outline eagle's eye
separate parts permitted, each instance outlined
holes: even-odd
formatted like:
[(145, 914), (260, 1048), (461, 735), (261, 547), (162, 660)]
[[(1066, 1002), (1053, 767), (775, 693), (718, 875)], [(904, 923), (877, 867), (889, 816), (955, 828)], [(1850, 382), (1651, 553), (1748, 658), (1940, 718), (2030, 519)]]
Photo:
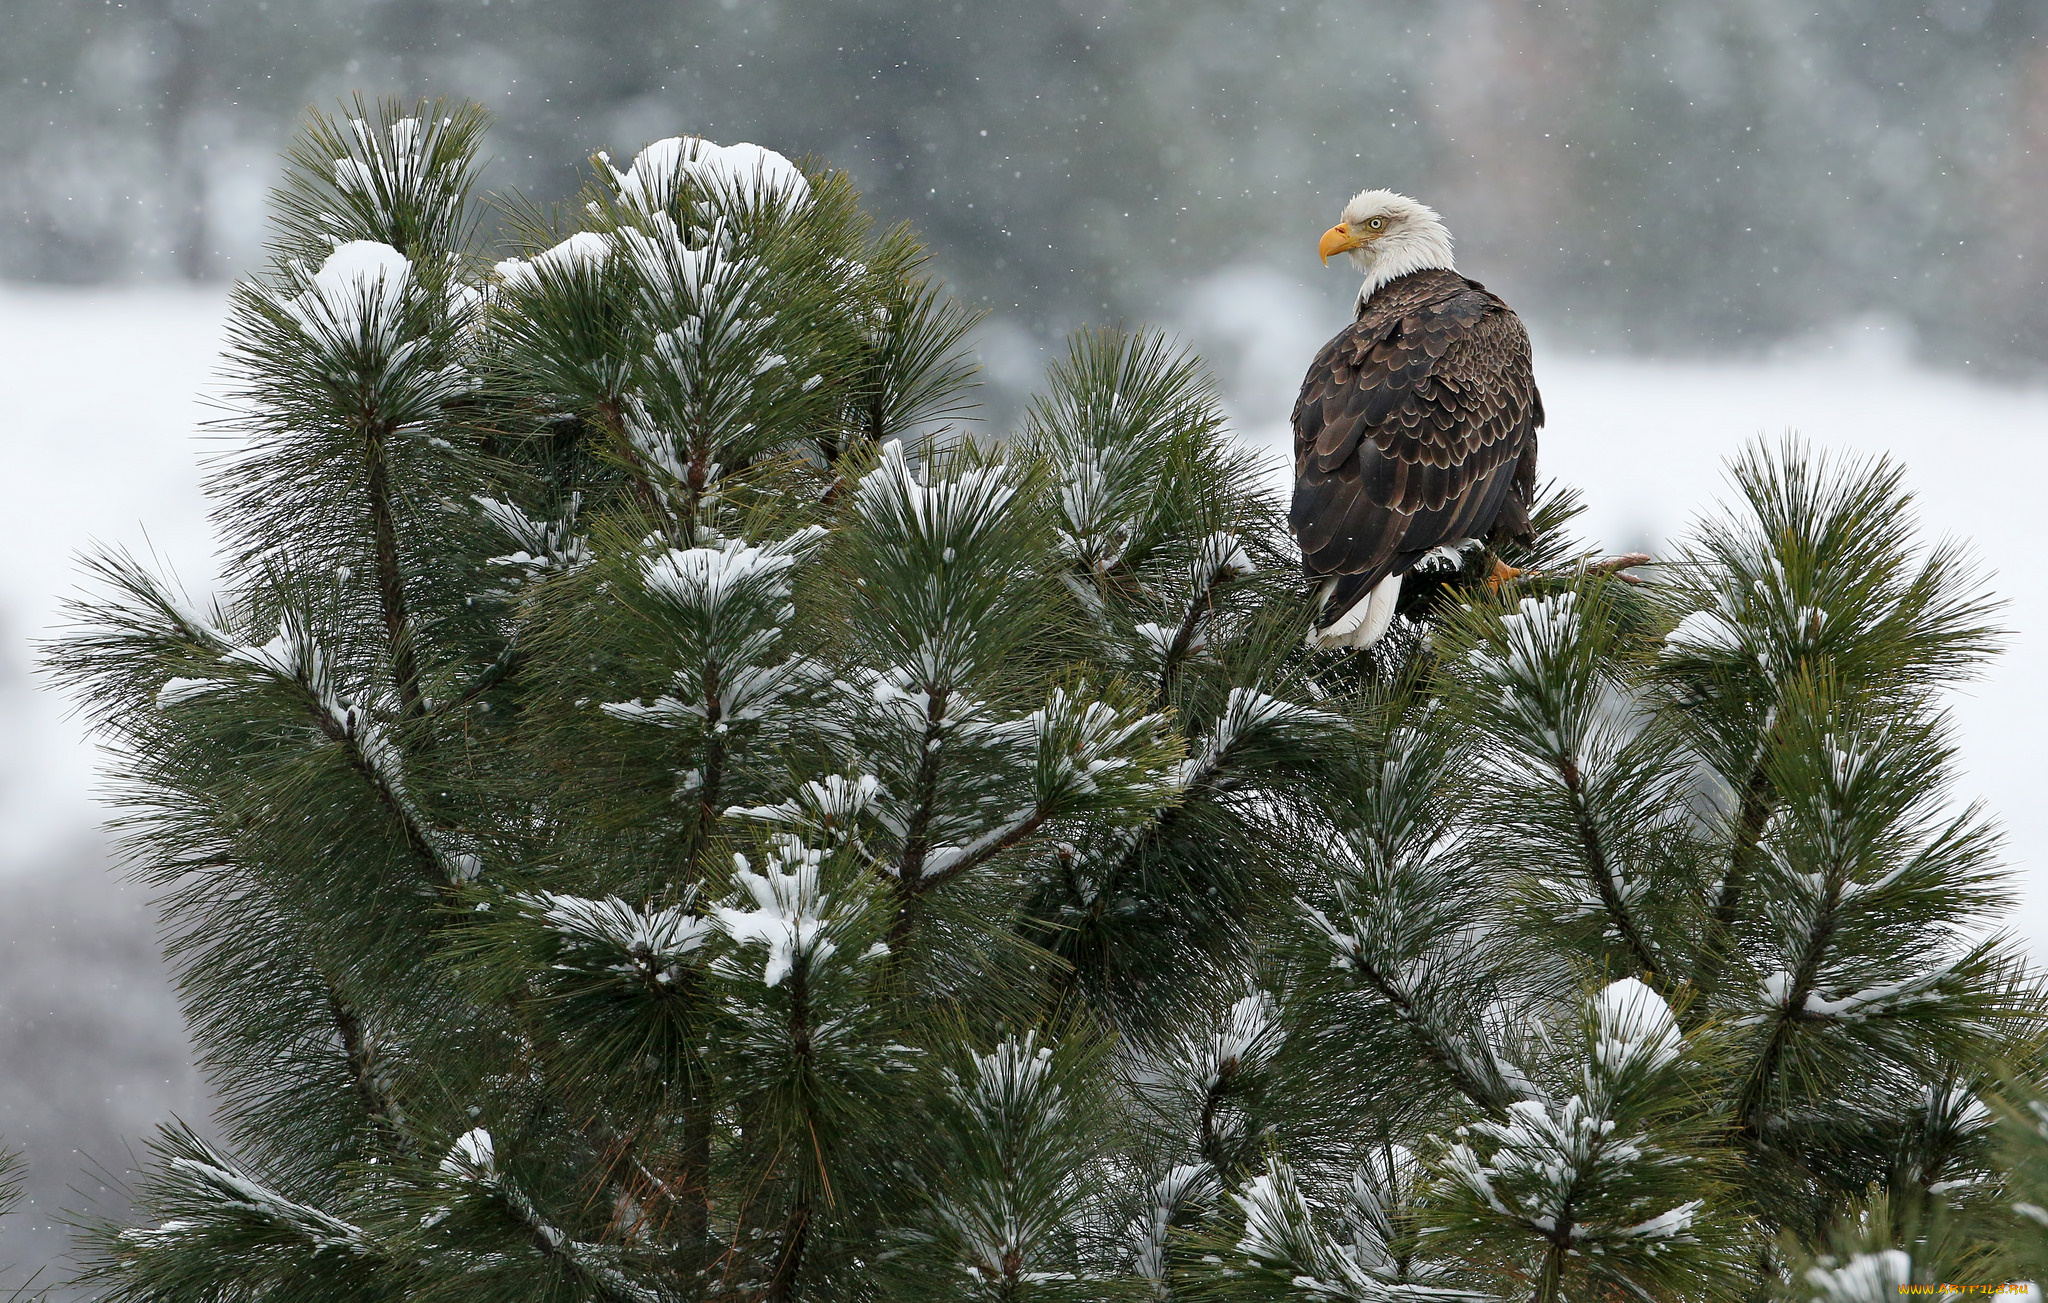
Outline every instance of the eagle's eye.
[(1387, 220), (1383, 217), (1372, 217), (1366, 224), (1368, 228), (1373, 231), (1379, 231), (1383, 229)]

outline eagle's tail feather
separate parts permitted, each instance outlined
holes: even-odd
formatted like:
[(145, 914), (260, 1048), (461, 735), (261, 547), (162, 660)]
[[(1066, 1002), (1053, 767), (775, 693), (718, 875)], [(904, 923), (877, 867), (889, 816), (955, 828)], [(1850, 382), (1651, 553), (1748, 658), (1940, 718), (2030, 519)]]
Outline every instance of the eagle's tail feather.
[(1328, 624), (1310, 632), (1308, 641), (1311, 647), (1327, 649), (1344, 648), (1363, 650), (1372, 646), (1383, 637), (1391, 625), (1401, 588), (1402, 576), (1395, 573), (1384, 578), (1365, 594), (1361, 594), (1351, 605)]

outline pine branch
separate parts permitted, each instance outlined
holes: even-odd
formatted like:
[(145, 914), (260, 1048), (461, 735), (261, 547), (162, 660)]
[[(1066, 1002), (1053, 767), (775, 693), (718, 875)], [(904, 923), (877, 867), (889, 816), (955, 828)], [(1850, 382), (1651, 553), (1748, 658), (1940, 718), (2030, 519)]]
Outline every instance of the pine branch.
[(999, 826), (971, 842), (959, 857), (951, 860), (943, 869), (921, 873), (917, 880), (917, 891), (928, 891), (967, 875), (1005, 852), (1022, 844), (1040, 831), (1053, 816), (1054, 808), (1050, 803), (1040, 802), (1024, 815)]
[(1776, 805), (1767, 765), (1771, 741), (1766, 743), (1743, 790), (1727, 867), (1714, 894), (1701, 954), (1690, 982), (1696, 996), (1686, 1009), (1690, 1023), (1706, 1017), (1733, 944), (1735, 927), (1740, 918), (1743, 899), (1757, 866), (1763, 835)]
[[(1198, 649), (1197, 634), (1205, 617), (1214, 617), (1216, 592), (1250, 572), (1251, 567), (1235, 537), (1224, 534), (1210, 536), (1199, 550), (1195, 563), (1196, 579), (1189, 596), (1184, 615), (1162, 653), (1158, 685), (1154, 699), (1154, 710), (1164, 710), (1173, 697), (1183, 662)], [(1210, 555), (1219, 539), (1228, 550), (1214, 556)]]
[(701, 686), (704, 714), (705, 738), (702, 755), (696, 817), (691, 830), (684, 860), (684, 885), (686, 890), (697, 886), (703, 879), (705, 858), (715, 826), (724, 809), (723, 795), (726, 761), (726, 747), (719, 735), (722, 725), (722, 701), (717, 664), (708, 660), (703, 665)]
[(370, 418), (363, 430), (366, 462), (365, 488), (373, 527), (376, 586), (403, 718), (408, 721), (419, 719), (424, 707), (414, 643), (414, 635), (406, 603), (405, 578), (400, 567), (398, 533), (391, 505), (392, 486), (384, 448), (393, 428)]
[(665, 494), (657, 484), (654, 472), (628, 432), (628, 418), (621, 402), (608, 397), (597, 404), (598, 426), (604, 434), (607, 448), (624, 468), (632, 491), (651, 521), (658, 523), (673, 544), (687, 546), (692, 540), (685, 533)]
[(912, 796), (912, 805), (894, 878), (902, 895), (889, 938), (892, 953), (902, 953), (915, 925), (913, 901), (921, 891), (925, 860), (930, 850), (930, 826), (935, 812), (940, 763), (939, 746), (949, 693), (942, 689), (930, 691)]
[(332, 981), (322, 978), (327, 990), (330, 1014), (348, 1065), (351, 1081), (364, 1114), (390, 1138), (400, 1153), (409, 1152), (413, 1147), (403, 1111), (387, 1091), (378, 1071), (374, 1049), (357, 1012), (339, 993)]
[(811, 1211), (807, 1197), (790, 1215), (788, 1237), (782, 1252), (777, 1258), (765, 1297), (768, 1303), (786, 1303), (796, 1297), (797, 1282), (802, 1268), (804, 1253), (809, 1234)]
[(518, 672), (526, 658), (526, 653), (513, 641), (508, 640), (498, 657), (465, 687), (450, 697), (434, 702), (431, 713), (437, 719), (456, 715), (474, 704)]
[(330, 741), (343, 748), (350, 765), (366, 783), (378, 801), (398, 825), (425, 878), (441, 889), (466, 876), (444, 860), (436, 838), (429, 832), (409, 798), (405, 797), (384, 764), (364, 747), (362, 735), (337, 718), (318, 694), (307, 692), (306, 711)]
[[(271, 645), (248, 647), (158, 596), (155, 601), (170, 617), (180, 636), (220, 657), (222, 664), (248, 667), (295, 694), (305, 716), (327, 740), (341, 749), (349, 765), (399, 828), (426, 880), (441, 888), (473, 876), (449, 860), (402, 787), (399, 751), (372, 717), (368, 701), (344, 705), (330, 680), (325, 653), (311, 640), (298, 613), (288, 610)], [(227, 680), (173, 680), (158, 695), (159, 706), (213, 694), (230, 684)]]
[(545, 1259), (557, 1265), (577, 1284), (610, 1303), (664, 1303), (661, 1293), (639, 1285), (602, 1260), (605, 1252), (598, 1246), (580, 1243), (551, 1223), (517, 1184), (502, 1175), (493, 1174), (486, 1183), (489, 1191), (526, 1233), (528, 1243)]
[(1610, 921), (1620, 936), (1638, 971), (1661, 990), (1665, 983), (1665, 977), (1652, 950), (1618, 889), (1596, 818), (1588, 800), (1579, 766), (1571, 756), (1561, 756), (1556, 767), (1570, 797), (1573, 823), (1587, 870)]
[[(766, 1297), (769, 1303), (784, 1303), (793, 1298), (801, 1271), (812, 1214), (812, 1198), (810, 1184), (806, 1181), (800, 1189), (795, 1206), (786, 1218), (788, 1240), (776, 1258)], [(808, 961), (793, 964), (791, 971), (787, 1022), (792, 1054), (807, 1071), (812, 1053), (812, 1036)], [(816, 1144), (815, 1124), (807, 1117), (805, 1122), (815, 1150)], [(821, 1178), (823, 1158), (819, 1153)]]
[[(613, 1131), (602, 1113), (591, 1117), (580, 1130), (605, 1157), (609, 1183), (614, 1183), (628, 1197), (636, 1201), (652, 1196), (676, 1214), (687, 1216), (692, 1200), (682, 1178), (670, 1180), (652, 1170), (640, 1151), (644, 1141), (638, 1135)], [(620, 1176), (617, 1171), (622, 1164), (630, 1168), (629, 1176)], [(701, 1193), (695, 1202), (702, 1208)]]
[(1254, 687), (1233, 688), (1218, 719), (1174, 776), (1174, 797), (1138, 830), (1124, 834), (1122, 854), (1096, 890), (1093, 903), (1097, 918), (1116, 885), (1140, 870), (1148, 854), (1170, 841), (1190, 812), (1204, 802), (1215, 802), (1241, 776), (1238, 770), (1260, 750), (1280, 740), (1303, 741), (1325, 732), (1342, 733), (1345, 722), (1335, 714), (1272, 697)]
[(1498, 1070), (1482, 1073), (1476, 1070), (1472, 1055), (1445, 1035), (1437, 1020), (1420, 1007), (1408, 991), (1365, 955), (1361, 946), (1347, 957), (1357, 973), (1377, 995), (1396, 1011), (1429, 1060), (1470, 1103), (1488, 1112), (1502, 1112), (1518, 1097), (1499, 1078)]

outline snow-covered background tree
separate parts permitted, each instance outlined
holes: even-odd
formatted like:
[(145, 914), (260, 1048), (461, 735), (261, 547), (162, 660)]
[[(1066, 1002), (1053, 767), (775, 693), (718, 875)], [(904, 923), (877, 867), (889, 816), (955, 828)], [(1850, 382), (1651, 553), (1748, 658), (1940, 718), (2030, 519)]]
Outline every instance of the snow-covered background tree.
[(1993, 926), (2004, 899), (1989, 822), (1950, 793), (1940, 694), (1990, 651), (1992, 609), (1960, 553), (1914, 539), (1897, 470), (1771, 447), (1736, 467), (1741, 500), (1640, 585), (1586, 560), (1553, 496), (1523, 579), (1497, 592), (1448, 567), (1373, 658), (1314, 655), (1279, 501), (1225, 428), (1201, 366), (1154, 334), (1080, 334), (1015, 432), (966, 425), (971, 317), (924, 277), (911, 235), (872, 227), (843, 176), (754, 147), (675, 137), (596, 170), (576, 204), (513, 209), (524, 246), (496, 262), (475, 243), (476, 110), (371, 105), (307, 127), (279, 198), (274, 262), (237, 294), (234, 440), (215, 473), (229, 581), (204, 605), (118, 553), (92, 561), (99, 591), (52, 660), (111, 740), (135, 870), (160, 890), (189, 1018), (223, 1102), (219, 1141), (169, 1130), (136, 1183), (146, 1222), (95, 1231), (88, 1284), (116, 1300), (368, 1300), (1743, 1298), (1798, 1288), (1878, 1220), (1901, 1273), (2022, 1267), (2002, 1243), (2028, 1159), (2005, 1176), (1984, 1096), (2039, 1061), (2041, 990)]

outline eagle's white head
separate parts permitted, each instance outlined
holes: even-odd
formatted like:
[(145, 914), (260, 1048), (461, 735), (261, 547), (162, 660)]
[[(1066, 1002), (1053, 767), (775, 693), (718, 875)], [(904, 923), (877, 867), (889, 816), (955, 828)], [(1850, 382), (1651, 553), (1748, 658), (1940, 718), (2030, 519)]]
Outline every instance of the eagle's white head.
[(1435, 210), (1407, 196), (1377, 188), (1360, 192), (1345, 205), (1340, 223), (1324, 233), (1318, 249), (1325, 264), (1334, 253), (1348, 253), (1351, 261), (1366, 277), (1358, 297), (1362, 304), (1377, 288), (1401, 276), (1425, 269), (1455, 270), (1451, 236)]

